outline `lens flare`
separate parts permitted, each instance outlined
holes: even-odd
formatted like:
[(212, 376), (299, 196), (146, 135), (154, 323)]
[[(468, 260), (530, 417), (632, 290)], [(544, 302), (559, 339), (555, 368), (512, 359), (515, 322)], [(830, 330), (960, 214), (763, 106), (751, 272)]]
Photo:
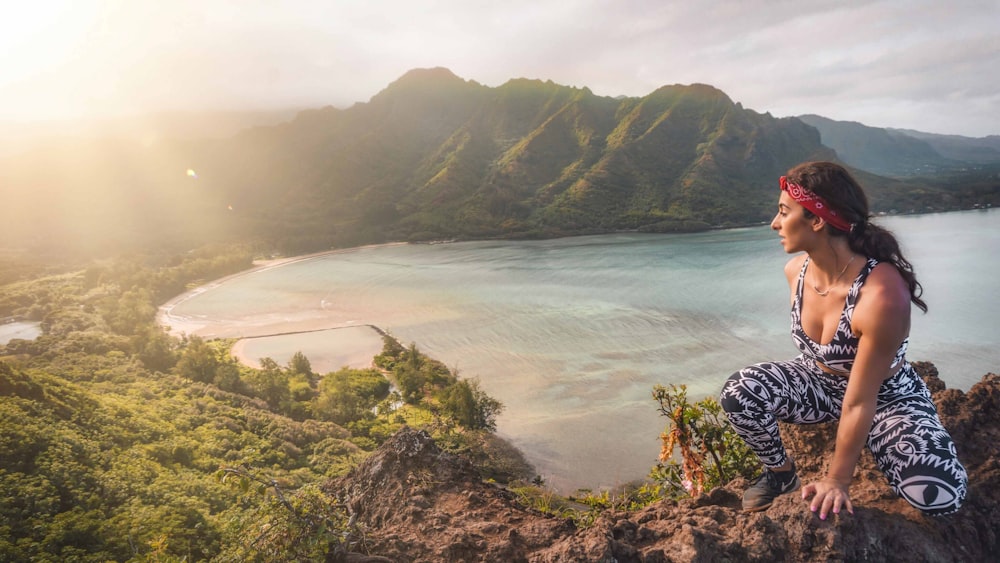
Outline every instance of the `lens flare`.
[(192, 169), (187, 169), (186, 173), (188, 177), (195, 179), (198, 177), (196, 172)]

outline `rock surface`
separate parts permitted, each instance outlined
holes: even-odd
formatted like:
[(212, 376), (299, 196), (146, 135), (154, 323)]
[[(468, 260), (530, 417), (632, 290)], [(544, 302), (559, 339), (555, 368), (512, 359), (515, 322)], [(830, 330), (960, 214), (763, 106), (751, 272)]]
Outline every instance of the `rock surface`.
[[(739, 502), (747, 483), (740, 478), (697, 499), (659, 502), (633, 513), (604, 512), (591, 527), (577, 528), (571, 521), (544, 515), (519, 505), (512, 492), (482, 481), (469, 461), (440, 451), (425, 433), (405, 428), (352, 472), (326, 485), (345, 503), (355, 523), (365, 532), (363, 542), (354, 549), (371, 554), (367, 558), (353, 553), (351, 560), (414, 562), (423, 561), (585, 562), (850, 561), (967, 562), (998, 560), (1000, 542), (1000, 375), (988, 374), (967, 392), (945, 388), (932, 364), (914, 364), (931, 387), (944, 424), (951, 432), (971, 478), (967, 504), (957, 514), (936, 518), (926, 517), (892, 492), (867, 451), (863, 454), (851, 490), (856, 514), (843, 513), (821, 521), (796, 494), (782, 496), (764, 513), (744, 513)], [(781, 430), (805, 483), (821, 475), (833, 449), (835, 424), (804, 427), (786, 425)]]

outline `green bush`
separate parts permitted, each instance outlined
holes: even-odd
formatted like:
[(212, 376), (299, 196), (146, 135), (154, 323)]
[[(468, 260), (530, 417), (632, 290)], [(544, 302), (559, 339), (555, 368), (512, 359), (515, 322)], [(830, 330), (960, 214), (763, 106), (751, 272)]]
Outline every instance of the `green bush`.
[[(652, 395), (659, 404), (659, 411), (670, 420), (661, 438), (662, 444), (659, 464), (652, 469), (650, 477), (661, 485), (668, 496), (677, 497), (689, 495), (696, 497), (702, 492), (727, 483), (737, 476), (750, 477), (759, 470), (760, 464), (756, 455), (735, 432), (724, 417), (721, 407), (714, 398), (709, 397), (693, 404), (688, 402), (686, 385), (671, 385), (667, 387), (656, 385)], [(680, 454), (681, 462), (676, 461), (675, 452)]]

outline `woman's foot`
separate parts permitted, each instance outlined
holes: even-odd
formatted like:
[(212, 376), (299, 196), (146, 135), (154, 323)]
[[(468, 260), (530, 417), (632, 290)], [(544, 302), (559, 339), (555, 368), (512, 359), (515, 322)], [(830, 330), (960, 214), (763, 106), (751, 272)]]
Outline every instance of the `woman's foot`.
[(757, 478), (745, 492), (743, 498), (743, 511), (754, 512), (765, 510), (770, 507), (778, 496), (796, 491), (801, 485), (796, 473), (794, 462), (792, 462), (790, 471), (775, 471), (765, 467), (762, 474)]

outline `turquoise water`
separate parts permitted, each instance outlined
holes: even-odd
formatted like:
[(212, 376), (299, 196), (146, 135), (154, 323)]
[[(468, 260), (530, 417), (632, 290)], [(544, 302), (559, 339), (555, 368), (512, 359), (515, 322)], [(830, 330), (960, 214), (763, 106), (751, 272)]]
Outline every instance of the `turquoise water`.
[[(484, 389), (506, 405), (498, 431), (520, 447), (550, 484), (567, 492), (579, 487), (609, 487), (644, 476), (656, 461), (663, 421), (650, 394), (654, 384), (687, 383), (693, 397), (716, 393), (728, 375), (749, 363), (796, 355), (788, 331), (788, 293), (781, 267), (787, 259), (775, 235), (766, 226), (683, 235), (620, 234), (541, 241), (498, 241), (377, 247), (321, 256), (236, 277), (175, 304), (171, 314), (198, 334), (226, 336), (292, 329), (374, 324), (459, 370), (461, 376), (479, 378)], [(930, 313), (914, 313), (909, 359), (934, 361), (948, 385), (964, 389), (1000, 366), (996, 329), (1000, 303), (993, 296), (994, 281), (1000, 273), (1000, 212), (993, 210), (882, 219), (881, 223), (897, 233), (924, 286)]]

